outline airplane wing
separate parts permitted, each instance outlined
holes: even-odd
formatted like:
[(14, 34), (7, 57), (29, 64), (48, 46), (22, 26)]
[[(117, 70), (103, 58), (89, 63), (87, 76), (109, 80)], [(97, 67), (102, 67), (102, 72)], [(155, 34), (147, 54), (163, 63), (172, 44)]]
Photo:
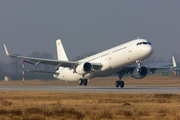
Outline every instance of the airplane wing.
[(172, 69), (176, 67), (177, 66), (175, 60), (174, 56), (172, 56), (172, 58), (173, 66), (171, 67), (145, 67), (149, 70), (147, 71), (151, 71), (153, 73), (157, 70), (161, 70)]
[[(144, 66), (148, 69), (147, 70), (153, 73), (157, 70), (161, 70), (172, 69), (176, 67), (177, 66), (175, 60), (174, 56), (172, 56), (173, 66), (171, 67), (152, 67)], [(131, 66), (124, 67), (120, 72), (126, 73), (125, 74), (132, 72), (133, 70), (137, 68), (137, 66), (135, 66), (129, 65)], [(119, 73), (119, 72), (118, 72), (118, 73)]]
[[(7, 56), (12, 57), (23, 59), (25, 59), (30, 60), (30, 61), (35, 63), (36, 66), (41, 63), (42, 64), (44, 64), (56, 66), (55, 68), (56, 70), (60, 67), (67, 67), (71, 69), (75, 69), (81, 62), (67, 61), (60, 60), (44, 59), (40, 58), (36, 58), (21, 56), (13, 55), (9, 54), (8, 50), (7, 49), (5, 44), (4, 43), (4, 48)], [(92, 68), (96, 70), (99, 69), (102, 65), (99, 63), (91, 63), (91, 65), (94, 67)]]

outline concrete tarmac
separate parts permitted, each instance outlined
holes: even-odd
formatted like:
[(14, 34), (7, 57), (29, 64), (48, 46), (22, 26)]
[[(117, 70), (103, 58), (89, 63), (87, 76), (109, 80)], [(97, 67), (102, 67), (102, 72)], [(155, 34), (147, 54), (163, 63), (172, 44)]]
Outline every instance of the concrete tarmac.
[(117, 88), (114, 86), (74, 86), (70, 85), (70, 86), (65, 85), (61, 86), (51, 85), (47, 85), (49, 86), (0, 86), (0, 91), (36, 91), (43, 92), (41, 91), (48, 92), (82, 92), (99, 93), (167, 93), (180, 94), (180, 87), (178, 86), (155, 86), (137, 85), (127, 85), (123, 88)]

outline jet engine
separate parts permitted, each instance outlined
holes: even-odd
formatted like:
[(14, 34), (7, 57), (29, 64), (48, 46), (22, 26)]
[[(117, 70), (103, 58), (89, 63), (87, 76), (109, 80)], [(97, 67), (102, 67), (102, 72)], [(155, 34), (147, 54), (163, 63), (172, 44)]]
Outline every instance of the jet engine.
[(132, 71), (131, 76), (136, 79), (141, 79), (147, 76), (147, 68), (143, 66), (144, 67), (137, 68)]
[(86, 63), (82, 63), (76, 67), (76, 70), (77, 74), (82, 75), (84, 75), (92, 71), (92, 65), (88, 62), (84, 62)]

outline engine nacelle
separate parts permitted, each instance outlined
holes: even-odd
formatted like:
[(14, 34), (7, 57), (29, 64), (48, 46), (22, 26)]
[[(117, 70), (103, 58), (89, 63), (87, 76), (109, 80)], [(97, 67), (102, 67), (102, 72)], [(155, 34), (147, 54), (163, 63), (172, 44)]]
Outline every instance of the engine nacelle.
[(134, 69), (132, 73), (131, 74), (132, 77), (136, 79), (141, 79), (147, 76), (147, 68), (143, 66), (143, 67), (138, 68)]
[(76, 67), (76, 72), (80, 75), (84, 75), (92, 71), (92, 65), (88, 62), (84, 63), (82, 63)]

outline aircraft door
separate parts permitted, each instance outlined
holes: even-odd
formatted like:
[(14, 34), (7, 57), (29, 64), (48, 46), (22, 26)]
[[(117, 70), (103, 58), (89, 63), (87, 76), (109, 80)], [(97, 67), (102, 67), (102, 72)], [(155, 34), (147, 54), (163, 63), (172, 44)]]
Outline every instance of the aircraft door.
[(128, 51), (131, 52), (132, 52), (132, 45), (129, 45), (128, 47)]
[(64, 80), (64, 68), (62, 69), (60, 69), (59, 79), (62, 80)]
[(112, 53), (110, 51), (108, 59), (110, 62), (112, 59)]

